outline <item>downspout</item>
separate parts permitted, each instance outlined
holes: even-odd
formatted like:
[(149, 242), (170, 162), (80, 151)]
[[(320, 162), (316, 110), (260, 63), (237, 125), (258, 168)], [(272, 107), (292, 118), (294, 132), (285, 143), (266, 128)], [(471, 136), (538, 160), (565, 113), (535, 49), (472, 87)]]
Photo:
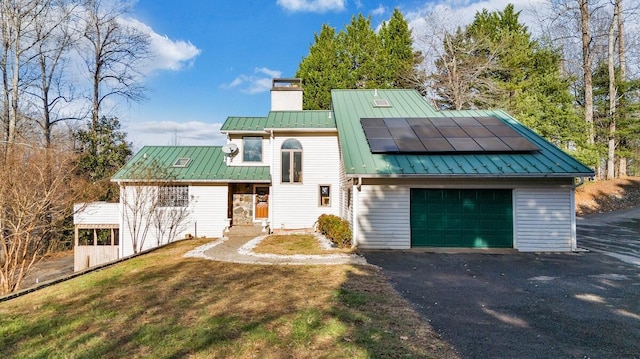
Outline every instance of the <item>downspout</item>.
[(119, 215), (119, 229), (118, 233), (119, 239), (118, 259), (124, 257), (123, 253), (124, 249), (124, 240), (123, 242), (125, 229), (124, 217), (125, 213), (123, 198), (126, 194), (126, 189), (123, 185), (121, 181), (117, 182), (119, 189), (119, 194), (120, 196), (118, 205)]
[(274, 204), (273, 202), (275, 197), (273, 193), (274, 186), (273, 185), (274, 171), (273, 173), (275, 159), (274, 146), (274, 131), (270, 129), (270, 137), (271, 157), (271, 161), (269, 170), (270, 172), (269, 195), (268, 197), (269, 205), (269, 215), (267, 224), (269, 228), (268, 233), (272, 232), (273, 228), (272, 229), (271, 224), (275, 223), (273, 218), (274, 214)]
[(355, 185), (356, 191), (353, 191), (353, 195), (352, 204), (353, 208), (352, 212), (353, 234), (352, 232), (353, 239), (352, 244), (352, 248), (358, 247), (359, 229), (358, 219), (359, 207), (359, 194), (361, 191), (362, 177), (357, 177)]

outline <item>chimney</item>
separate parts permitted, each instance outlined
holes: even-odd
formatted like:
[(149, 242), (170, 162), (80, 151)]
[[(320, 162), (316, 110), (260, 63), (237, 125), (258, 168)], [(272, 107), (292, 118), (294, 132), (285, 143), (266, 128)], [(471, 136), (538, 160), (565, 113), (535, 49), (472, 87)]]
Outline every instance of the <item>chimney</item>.
[(297, 111), (303, 109), (303, 96), (302, 83), (301, 79), (295, 78), (284, 79), (286, 78), (272, 79), (271, 100), (271, 111)]

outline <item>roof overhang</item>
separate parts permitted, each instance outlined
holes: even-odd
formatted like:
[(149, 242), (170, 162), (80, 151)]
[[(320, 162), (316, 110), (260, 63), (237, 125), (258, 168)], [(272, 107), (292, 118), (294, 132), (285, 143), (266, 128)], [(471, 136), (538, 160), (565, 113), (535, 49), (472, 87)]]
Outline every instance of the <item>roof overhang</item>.
[(517, 174), (434, 174), (357, 174), (346, 173), (346, 178), (364, 178), (387, 179), (415, 179), (444, 178), (448, 179), (453, 178), (463, 178), (465, 179), (480, 178), (484, 179), (499, 178), (503, 179), (508, 178), (565, 178), (588, 177), (594, 176), (594, 173), (565, 173), (561, 174), (541, 173)]
[(219, 131), (223, 134), (264, 134), (262, 135), (267, 134), (269, 133), (265, 130), (225, 130), (223, 131)]
[(282, 132), (294, 132), (315, 133), (336, 133), (338, 132), (337, 128), (265, 128), (265, 131)]
[(205, 183), (214, 183), (218, 184), (223, 183), (271, 183), (271, 179), (261, 179), (257, 180), (245, 179), (199, 179), (195, 180), (112, 180), (110, 181), (119, 184), (117, 185), (130, 184), (158, 184), (163, 183), (170, 184), (183, 183), (181, 184), (198, 183), (200, 184)]

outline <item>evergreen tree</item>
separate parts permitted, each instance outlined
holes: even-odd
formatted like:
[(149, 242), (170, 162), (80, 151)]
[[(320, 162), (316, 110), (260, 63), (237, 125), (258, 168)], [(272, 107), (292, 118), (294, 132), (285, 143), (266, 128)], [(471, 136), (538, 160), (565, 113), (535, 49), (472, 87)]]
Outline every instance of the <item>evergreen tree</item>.
[(384, 81), (389, 87), (400, 88), (414, 88), (416, 84), (422, 85), (425, 79), (416, 68), (423, 60), (422, 54), (418, 51), (414, 51), (412, 47), (412, 43), (411, 31), (401, 12), (396, 7), (389, 21), (382, 24), (379, 34), (381, 41), (383, 61), (383, 73)]
[(383, 79), (383, 65), (380, 60), (382, 56), (381, 44), (380, 40), (371, 27), (370, 18), (365, 18), (361, 13), (357, 17), (353, 16), (350, 24), (346, 26), (345, 30), (340, 32), (337, 37), (339, 46), (339, 57), (341, 62), (347, 67), (346, 88), (386, 88)]
[(300, 64), (295, 76), (302, 79), (305, 93), (304, 98), (304, 108), (310, 110), (327, 109), (331, 107), (331, 99), (330, 92), (332, 88), (340, 88), (344, 87), (347, 73), (346, 69), (340, 62), (338, 56), (338, 46), (336, 36), (335, 29), (323, 23), (320, 33), (314, 35), (314, 44), (310, 47), (309, 54)]
[[(519, 22), (519, 12), (515, 11), (513, 5), (508, 5), (503, 11), (489, 12), (485, 10), (477, 13), (472, 24), (455, 34), (448, 36), (449, 42), (445, 41), (445, 54), (436, 61), (437, 73), (432, 77), (440, 102), (444, 104), (443, 108), (461, 108), (460, 103), (472, 108), (500, 108), (509, 112), (525, 124), (564, 150), (586, 147), (584, 123), (580, 119), (574, 105), (574, 100), (570, 91), (570, 79), (561, 74), (561, 59), (559, 51), (532, 39), (526, 27)], [(467, 76), (459, 76), (457, 83), (458, 89), (452, 88), (456, 83), (446, 82), (453, 67), (459, 73), (474, 74)], [(454, 90), (458, 91), (457, 97), (450, 96)], [(450, 65), (452, 59), (458, 59), (454, 66)], [(457, 41), (451, 42), (452, 35)]]
[(319, 34), (314, 35), (314, 42), (310, 47), (309, 53), (300, 63), (295, 76), (302, 79), (305, 94), (304, 109), (331, 109), (330, 89), (381, 88), (414, 88), (422, 90), (423, 77), (417, 67), (421, 60), (420, 53), (413, 50), (409, 28), (400, 11), (395, 10), (389, 22), (383, 24), (379, 34), (375, 33), (371, 26), (371, 19), (360, 14), (352, 17), (351, 22), (337, 34), (333, 28), (325, 24)]
[(102, 116), (95, 126), (90, 123), (87, 129), (79, 130), (75, 135), (78, 149), (81, 153), (79, 157), (77, 169), (79, 176), (96, 185), (96, 191), (93, 200), (117, 200), (117, 189), (114, 185), (110, 183), (110, 177), (121, 167), (125, 164), (128, 158), (132, 153), (131, 148), (131, 144), (126, 141), (126, 134), (121, 129), (121, 124), (117, 118), (109, 118)]

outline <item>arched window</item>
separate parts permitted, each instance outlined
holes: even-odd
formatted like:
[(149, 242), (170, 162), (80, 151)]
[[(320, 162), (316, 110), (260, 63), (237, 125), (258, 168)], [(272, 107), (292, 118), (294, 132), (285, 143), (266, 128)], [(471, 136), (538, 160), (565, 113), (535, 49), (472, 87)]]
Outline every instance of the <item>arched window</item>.
[(299, 141), (293, 139), (289, 139), (284, 141), (281, 147), (281, 159), (282, 167), (281, 174), (283, 183), (302, 183), (302, 146)]

